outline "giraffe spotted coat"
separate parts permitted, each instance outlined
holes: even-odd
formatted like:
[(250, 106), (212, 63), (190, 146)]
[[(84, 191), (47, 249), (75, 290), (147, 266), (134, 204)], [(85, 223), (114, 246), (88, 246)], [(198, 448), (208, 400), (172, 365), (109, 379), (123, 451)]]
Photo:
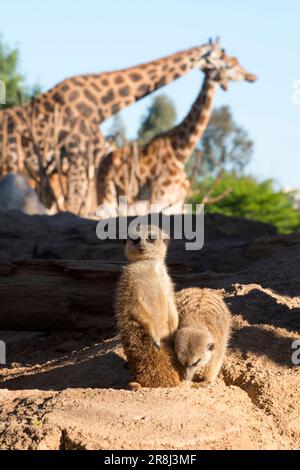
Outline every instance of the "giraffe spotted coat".
[[(53, 201), (43, 200), (44, 194), (51, 194), (51, 178), (55, 173), (65, 177), (66, 187), (64, 191), (60, 190), (59, 198), (63, 194), (65, 208), (79, 214), (85, 211), (89, 183), (90, 161), (95, 168), (105, 152), (105, 141), (99, 129), (99, 124), (122, 109), (168, 83), (187, 73), (195, 67), (199, 68), (218, 59), (219, 46), (211, 42), (204, 45), (173, 54), (164, 58), (122, 70), (73, 77), (64, 80), (26, 105), (0, 111), (0, 177), (10, 172), (28, 173), (42, 197), (42, 202), (49, 207)], [(52, 189), (54, 199), (58, 199), (55, 188)], [(47, 190), (42, 191), (43, 185)]]
[(133, 213), (148, 213), (151, 204), (156, 204), (159, 211), (175, 213), (181, 211), (190, 187), (190, 183), (185, 172), (185, 165), (207, 127), (212, 111), (214, 97), (219, 83), (226, 90), (228, 80), (246, 80), (251, 82), (256, 80), (255, 76), (244, 69), (235, 58), (229, 57), (221, 50), (221, 60), (218, 65), (205, 71), (205, 78), (201, 89), (190, 111), (180, 124), (170, 130), (155, 137), (146, 145), (140, 146), (136, 144), (128, 145), (123, 149), (117, 149), (103, 158), (98, 169), (97, 178), (98, 214), (101, 218), (110, 215), (116, 215), (118, 207), (118, 197), (126, 196)]

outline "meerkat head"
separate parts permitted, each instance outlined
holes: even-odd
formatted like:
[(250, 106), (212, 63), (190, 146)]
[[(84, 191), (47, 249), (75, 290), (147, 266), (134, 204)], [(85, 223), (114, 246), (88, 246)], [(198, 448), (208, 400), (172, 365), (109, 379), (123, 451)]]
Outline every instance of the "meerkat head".
[(214, 347), (214, 339), (210, 332), (206, 329), (197, 329), (190, 327), (183, 327), (176, 330), (174, 346), (176, 356), (183, 369), (182, 375), (184, 380), (191, 380), (199, 367), (204, 366), (210, 361)]
[(152, 225), (143, 225), (139, 224), (136, 229), (130, 232), (125, 243), (125, 254), (129, 262), (133, 262), (146, 259), (151, 260), (163, 260), (165, 257), (169, 240), (164, 232), (157, 227)]

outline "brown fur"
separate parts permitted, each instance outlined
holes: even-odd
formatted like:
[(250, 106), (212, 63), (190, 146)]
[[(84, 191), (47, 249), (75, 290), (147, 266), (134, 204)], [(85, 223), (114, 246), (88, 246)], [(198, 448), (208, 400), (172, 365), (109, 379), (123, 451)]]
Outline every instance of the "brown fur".
[(172, 283), (167, 273), (164, 261), (166, 249), (161, 230), (157, 232), (153, 227), (147, 227), (151, 234), (156, 233), (159, 237), (154, 243), (141, 239), (136, 245), (129, 239), (126, 243), (125, 253), (130, 263), (124, 268), (118, 287), (116, 304), (117, 324), (126, 356), (137, 383), (145, 387), (159, 387), (174, 386), (180, 383), (179, 373), (174, 364), (174, 357), (171, 349), (172, 337), (178, 326), (178, 319)]
[[(231, 322), (231, 315), (219, 292), (209, 289), (190, 288), (184, 289), (176, 294), (176, 302), (179, 315), (179, 326), (175, 336), (175, 354), (184, 369), (185, 379), (192, 379), (199, 366), (205, 366), (202, 385), (214, 384), (222, 365), (230, 334)], [(202, 364), (197, 364), (198, 359), (202, 360)], [(214, 347), (213, 351), (210, 347)]]
[(132, 321), (119, 322), (119, 328), (123, 346), (128, 362), (131, 371), (134, 377), (135, 382), (130, 384), (131, 388), (148, 387), (155, 388), (160, 387), (164, 388), (169, 387), (174, 387), (180, 385), (181, 379), (179, 365), (176, 360), (171, 344), (163, 341), (159, 351), (154, 345), (150, 337), (140, 325)]

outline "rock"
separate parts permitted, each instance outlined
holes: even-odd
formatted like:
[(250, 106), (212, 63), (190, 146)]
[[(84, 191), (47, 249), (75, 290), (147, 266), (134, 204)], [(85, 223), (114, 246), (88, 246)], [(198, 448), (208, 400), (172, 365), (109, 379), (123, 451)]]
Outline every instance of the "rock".
[(27, 178), (22, 175), (9, 173), (0, 180), (0, 211), (19, 210), (27, 214), (46, 214), (46, 209), (39, 200), (35, 191), (29, 186)]

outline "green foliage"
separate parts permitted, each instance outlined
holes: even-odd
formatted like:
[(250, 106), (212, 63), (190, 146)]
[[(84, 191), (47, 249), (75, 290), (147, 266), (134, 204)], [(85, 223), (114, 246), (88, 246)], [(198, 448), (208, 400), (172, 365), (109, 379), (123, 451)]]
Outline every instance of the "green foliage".
[(176, 119), (176, 110), (175, 106), (173, 102), (168, 96), (164, 95), (160, 95), (155, 97), (149, 109), (147, 115), (143, 119), (140, 128), (138, 132), (138, 142), (142, 145), (148, 142), (155, 136), (162, 132), (164, 132), (168, 130), (174, 126)]
[[(239, 176), (235, 173), (226, 173), (218, 184), (211, 197), (215, 197), (222, 194), (229, 188), (233, 190), (226, 197), (217, 203), (207, 204), (205, 208), (205, 213), (222, 213), (229, 216), (236, 216), (268, 223), (273, 224), (277, 229), (279, 233), (289, 233), (300, 229), (300, 212), (293, 207), (293, 194), (274, 189), (274, 182), (270, 180), (259, 182), (250, 176)], [(192, 196), (190, 202), (200, 203), (214, 180), (210, 177), (205, 179), (201, 185), (198, 183), (199, 194)]]
[(36, 96), (40, 91), (40, 87), (36, 85), (30, 90), (24, 83), (24, 77), (18, 72), (19, 56), (19, 51), (17, 48), (11, 49), (0, 39), (0, 79), (5, 83), (6, 89), (6, 104), (1, 106), (1, 108), (14, 106), (20, 104), (20, 97), (24, 103), (29, 100), (32, 96)]

